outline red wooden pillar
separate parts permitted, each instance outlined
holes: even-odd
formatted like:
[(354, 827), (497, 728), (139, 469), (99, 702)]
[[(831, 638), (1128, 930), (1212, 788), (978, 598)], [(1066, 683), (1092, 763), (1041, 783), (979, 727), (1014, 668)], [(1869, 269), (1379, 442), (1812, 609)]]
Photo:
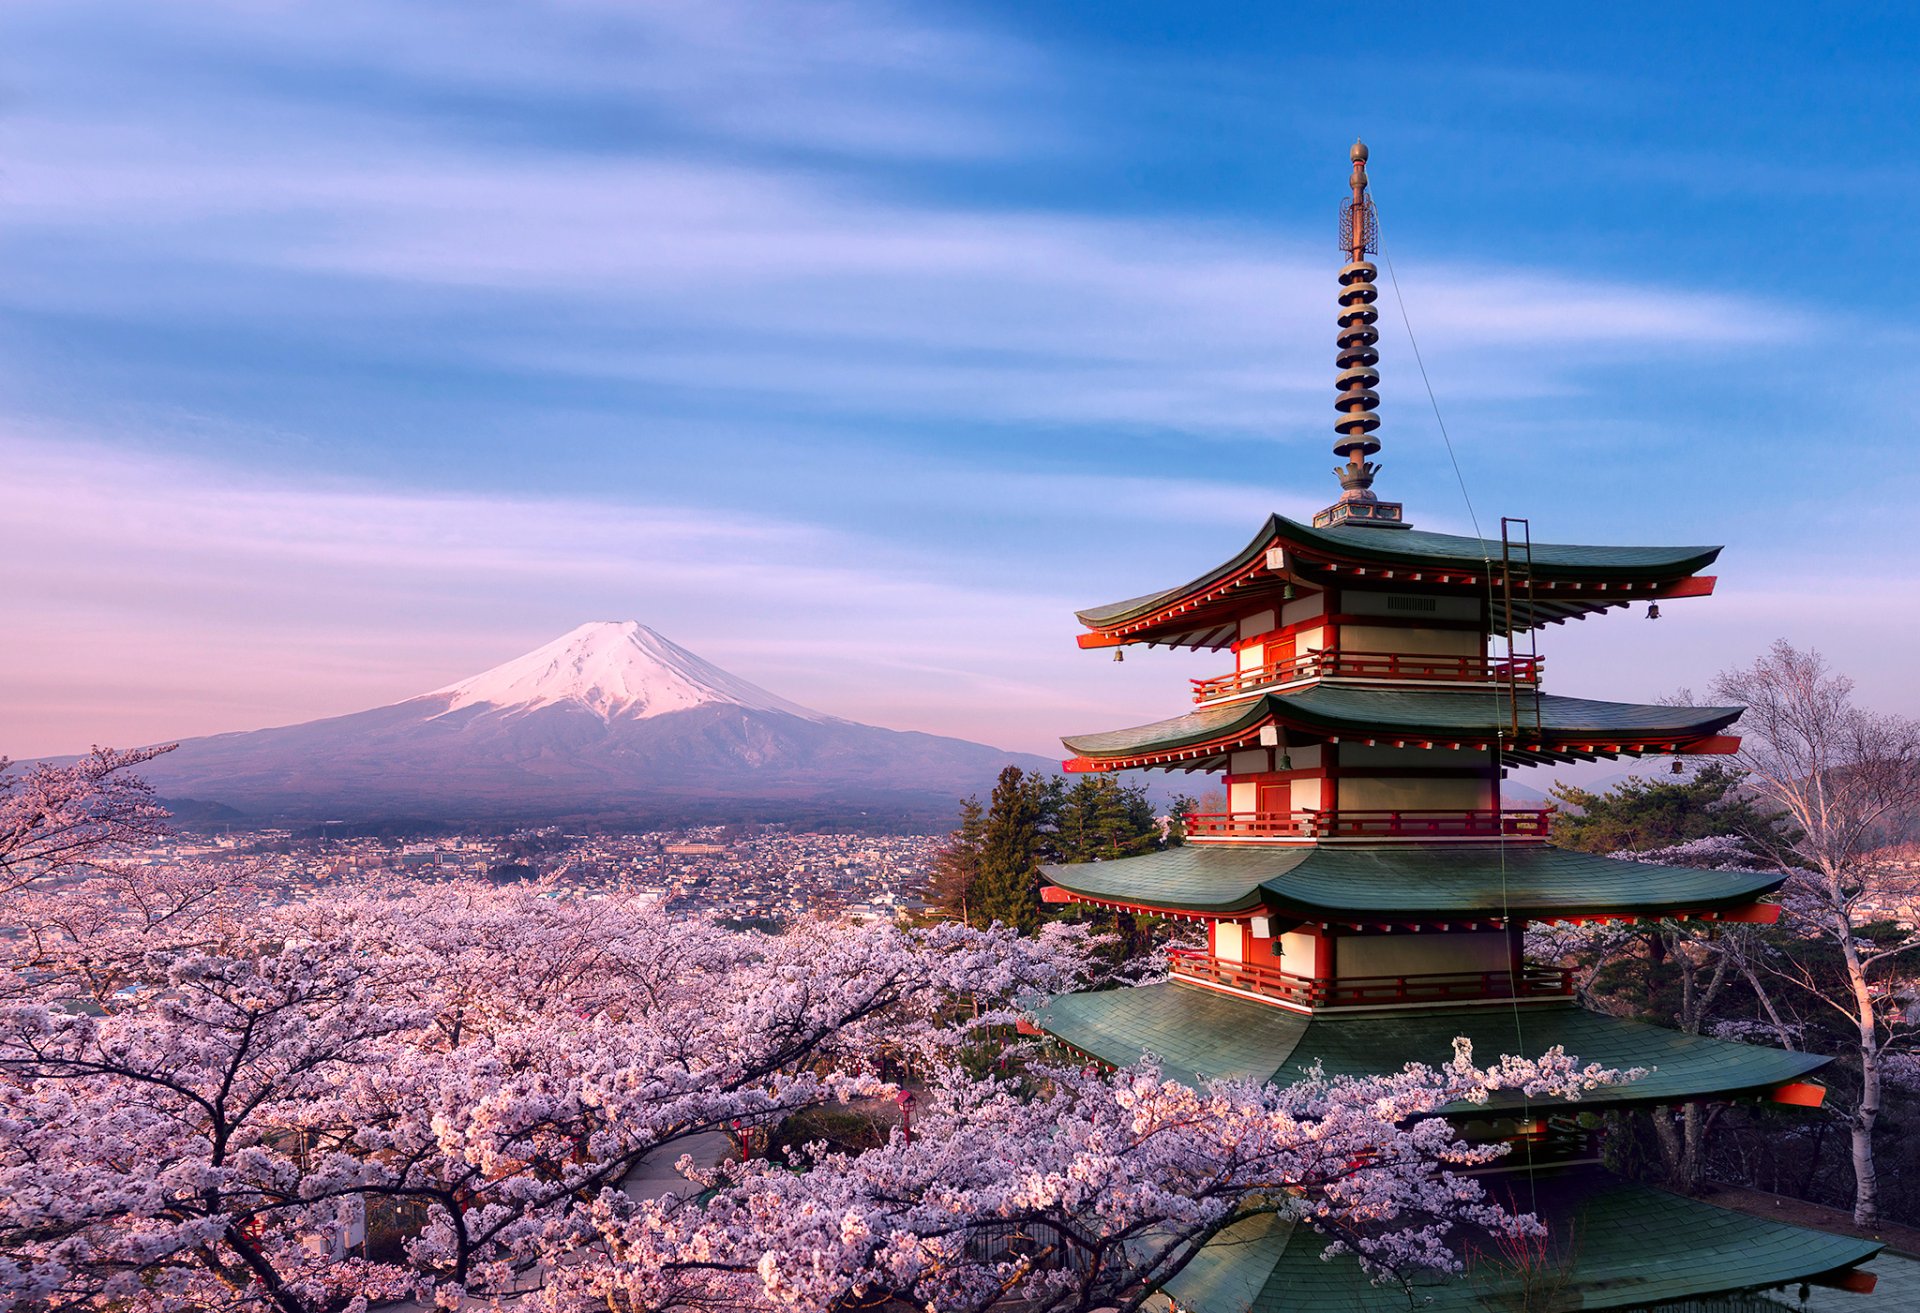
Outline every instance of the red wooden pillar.
[(1509, 918), (1506, 927), (1506, 934), (1512, 995), (1517, 998), (1522, 994), (1525, 968), (1525, 920), (1518, 918)]
[(1334, 933), (1330, 927), (1317, 929), (1314, 933), (1314, 958), (1312, 972), (1314, 979), (1314, 992), (1318, 1001), (1330, 1003), (1333, 998), (1337, 973), (1337, 941)]

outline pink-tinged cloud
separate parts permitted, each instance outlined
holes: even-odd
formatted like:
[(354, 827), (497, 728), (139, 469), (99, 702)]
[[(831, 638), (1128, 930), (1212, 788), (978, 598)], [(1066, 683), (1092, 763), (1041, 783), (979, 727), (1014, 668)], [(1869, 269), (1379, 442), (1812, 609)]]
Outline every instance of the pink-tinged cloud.
[[(639, 618), (743, 677), (830, 714), (1051, 753), (1057, 735), (1177, 712), (1187, 677), (1215, 672), (1209, 654), (1144, 653), (1122, 666), (1074, 648), (1071, 607), (1109, 599), (1030, 586), (984, 557), (927, 556), (848, 533), (767, 518), (630, 502), (439, 495), (287, 482), (76, 441), (10, 437), (0, 447), (12, 478), (5, 571), (16, 637), (0, 649), (0, 741), (16, 755), (70, 751), (95, 741), (123, 744), (290, 722), (396, 701), (494, 665), (593, 617)], [(1553, 686), (1567, 692), (1646, 699), (1707, 678), (1781, 634), (1823, 648), (1875, 704), (1914, 711), (1899, 653), (1920, 642), (1920, 580), (1909, 574), (1851, 585), (1824, 579), (1806, 565), (1783, 577), (1780, 561), (1729, 559), (1720, 597), (1671, 605), (1660, 622), (1620, 613), (1546, 635)], [(1128, 498), (1140, 525), (1200, 522), (1229, 551), (1257, 520), (1250, 498), (1230, 488), (1173, 483), (1168, 498), (1119, 480), (1098, 491)], [(1005, 481), (1013, 496), (1036, 506), (1086, 489), (1073, 480)]]

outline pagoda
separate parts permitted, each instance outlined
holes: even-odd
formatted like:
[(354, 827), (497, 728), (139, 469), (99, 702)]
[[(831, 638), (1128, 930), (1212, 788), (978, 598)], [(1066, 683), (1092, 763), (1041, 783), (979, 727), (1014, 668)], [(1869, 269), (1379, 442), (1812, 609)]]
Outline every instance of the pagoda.
[[(1054, 997), (1037, 1023), (1070, 1051), (1116, 1066), (1153, 1053), (1171, 1078), (1295, 1080), (1316, 1064), (1329, 1075), (1395, 1072), (1409, 1062), (1444, 1064), (1463, 1035), (1482, 1059), (1561, 1047), (1582, 1060), (1651, 1074), (1545, 1109), (1513, 1091), (1458, 1117), (1464, 1135), (1514, 1144), (1486, 1182), (1496, 1198), (1512, 1192), (1562, 1237), (1562, 1285), (1543, 1309), (1776, 1308), (1765, 1290), (1803, 1283), (1870, 1291), (1874, 1278), (1859, 1268), (1880, 1246), (1736, 1213), (1609, 1175), (1598, 1164), (1596, 1113), (1738, 1099), (1817, 1106), (1825, 1091), (1807, 1078), (1828, 1059), (1692, 1035), (1583, 1009), (1567, 970), (1526, 960), (1527, 927), (1661, 920), (1770, 924), (1779, 875), (1671, 868), (1556, 848), (1549, 841), (1549, 809), (1503, 806), (1502, 777), (1514, 765), (1732, 753), (1740, 707), (1644, 705), (1547, 693), (1534, 636), (1544, 627), (1622, 607), (1658, 607), (1713, 592), (1717, 546), (1595, 546), (1534, 543), (1526, 520), (1503, 520), (1499, 538), (1423, 532), (1374, 491), (1380, 442), (1375, 213), (1367, 194), (1367, 148), (1356, 143), (1341, 221), (1334, 430), (1341, 496), (1308, 523), (1273, 514), (1233, 557), (1183, 584), (1080, 613), (1083, 649), (1166, 646), (1223, 653), (1224, 673), (1192, 682), (1190, 711), (1151, 724), (1066, 738), (1068, 772), (1155, 770), (1223, 773), (1224, 809), (1185, 817), (1185, 844), (1134, 858), (1044, 868), (1043, 898), (1200, 923), (1206, 947), (1174, 952), (1170, 980)], [(1372, 1286), (1351, 1257), (1322, 1262), (1319, 1236), (1266, 1216), (1223, 1233), (1164, 1288), (1175, 1309), (1199, 1313), (1407, 1309), (1407, 1292)], [(1426, 1309), (1518, 1309), (1512, 1276), (1470, 1268), (1419, 1293)]]

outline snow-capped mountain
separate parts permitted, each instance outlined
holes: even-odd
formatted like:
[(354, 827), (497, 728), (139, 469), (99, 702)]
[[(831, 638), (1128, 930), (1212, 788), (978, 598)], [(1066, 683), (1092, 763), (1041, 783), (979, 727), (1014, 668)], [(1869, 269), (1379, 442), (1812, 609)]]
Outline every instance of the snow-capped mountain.
[(385, 707), (296, 725), (190, 740), (144, 770), (162, 796), (222, 805), (252, 818), (509, 820), (568, 819), (670, 823), (676, 820), (823, 818), (851, 812), (932, 821), (950, 817), (958, 797), (987, 790), (1004, 764), (1051, 770), (1056, 762), (954, 738), (884, 729), (819, 713), (738, 678), (637, 622), (595, 622), (473, 677)]
[(710, 705), (732, 705), (823, 722), (834, 719), (781, 698), (724, 671), (635, 621), (588, 623), (527, 654), (475, 676), (427, 694), (420, 701), (446, 697), (446, 715), (477, 705), (502, 715), (521, 714), (549, 706), (573, 706), (592, 711), (604, 720), (648, 718)]

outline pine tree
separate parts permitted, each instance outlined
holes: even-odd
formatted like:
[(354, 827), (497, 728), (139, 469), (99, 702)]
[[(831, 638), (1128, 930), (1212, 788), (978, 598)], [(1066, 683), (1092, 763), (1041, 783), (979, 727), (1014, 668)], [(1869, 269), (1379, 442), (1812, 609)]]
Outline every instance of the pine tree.
[(962, 803), (959, 827), (951, 832), (947, 843), (936, 856), (928, 884), (928, 900), (944, 914), (971, 925), (985, 926), (976, 909), (976, 892), (980, 874), (985, 831), (985, 809), (977, 797), (969, 797)]
[(1743, 773), (1723, 764), (1711, 763), (1683, 778), (1672, 780), (1632, 777), (1601, 794), (1561, 783), (1550, 790), (1554, 801), (1572, 810), (1559, 811), (1553, 819), (1552, 840), (1557, 846), (1602, 854), (1665, 848), (1715, 835), (1733, 836), (1761, 849), (1777, 844), (1780, 817), (1763, 811), (1742, 791)]
[(1087, 775), (1065, 790), (1060, 800), (1057, 843), (1060, 861), (1085, 862), (1131, 856), (1151, 850), (1158, 839), (1158, 825), (1144, 787), (1123, 785), (1106, 775)]
[(975, 884), (974, 913), (983, 923), (996, 921), (1028, 934), (1040, 926), (1039, 865), (1054, 855), (1051, 842), (1060, 807), (1061, 787), (1057, 777), (1042, 777), (1008, 765), (997, 778), (984, 823), (979, 876)]

